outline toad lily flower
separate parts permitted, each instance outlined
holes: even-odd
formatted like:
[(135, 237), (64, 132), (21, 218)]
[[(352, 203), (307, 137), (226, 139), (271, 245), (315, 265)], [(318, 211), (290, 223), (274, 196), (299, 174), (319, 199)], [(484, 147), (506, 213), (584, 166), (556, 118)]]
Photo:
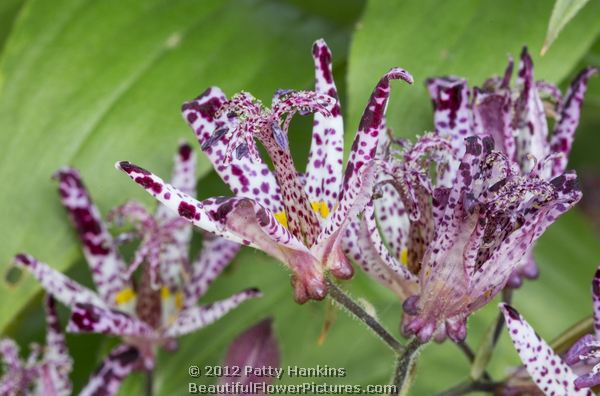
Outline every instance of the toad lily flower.
[(46, 338), (46, 344), (43, 348), (39, 345), (33, 343), (29, 357), (23, 362), (19, 356), (19, 346), (11, 339), (0, 339), (0, 355), (4, 368), (3, 374), (0, 378), (0, 394), (9, 396), (28, 395), (40, 395), (65, 396), (71, 393), (72, 385), (69, 379), (69, 374), (72, 368), (72, 360), (68, 353), (64, 335), (61, 330), (54, 299), (48, 295), (45, 299), (47, 329)]
[[(510, 89), (510, 81), (514, 64), (511, 58), (503, 77), (495, 77), (487, 80), (482, 87), (470, 90), (465, 80), (457, 77), (447, 77), (428, 79), (427, 85), (434, 107), (434, 121), (436, 133), (447, 138), (451, 143), (458, 159), (464, 151), (463, 139), (469, 135), (492, 135), (496, 149), (500, 150), (514, 163), (518, 165), (523, 176), (536, 167), (544, 178), (555, 178), (565, 171), (568, 157), (579, 121), (581, 107), (589, 78), (599, 70), (590, 66), (580, 72), (571, 85), (564, 98), (557, 87), (547, 82), (534, 80), (532, 60), (525, 47), (522, 52), (515, 88)], [(511, 287), (519, 287), (524, 278), (535, 279), (539, 273), (530, 249), (507, 284)], [(450, 186), (456, 172), (448, 172), (443, 181), (445, 186)], [(549, 134), (547, 116), (556, 119), (553, 131)], [(452, 171), (458, 167), (458, 161), (452, 161), (451, 166)]]
[[(370, 196), (375, 173), (374, 157), (390, 89), (390, 79), (401, 79), (412, 84), (412, 76), (397, 67), (384, 75), (377, 85), (364, 112), (344, 174), (342, 170), (343, 158), (343, 128), (340, 107), (331, 68), (331, 53), (324, 41), (318, 40), (313, 47), (316, 76), (316, 92), (278, 91), (275, 95), (270, 109), (265, 108), (248, 93), (241, 93), (228, 100), (219, 88), (211, 87), (197, 98), (183, 105), (183, 116), (192, 128), (202, 147), (218, 174), (234, 193), (235, 197), (220, 197), (197, 201), (145, 170), (128, 162), (121, 162), (116, 165), (162, 203), (199, 228), (262, 250), (282, 262), (291, 269), (295, 301), (302, 303), (310, 299), (322, 300), (327, 292), (323, 272), (330, 271), (336, 278), (347, 279), (353, 275), (352, 267), (341, 250), (340, 240), (349, 220), (360, 211)], [(315, 113), (309, 162), (305, 174), (300, 175), (296, 169), (288, 145), (288, 124), (295, 113)], [(265, 148), (276, 170), (272, 172), (259, 156), (256, 140)]]
[[(597, 373), (598, 370), (593, 370), (591, 374), (587, 374), (578, 378), (573, 369), (567, 364), (574, 364), (582, 360), (586, 361), (591, 360), (598, 364), (598, 356), (594, 354), (598, 347), (597, 336), (591, 335), (586, 336), (576, 343), (566, 356), (564, 362), (551, 348), (544, 340), (540, 338), (534, 330), (519, 313), (519, 312), (507, 304), (501, 303), (500, 308), (505, 318), (508, 331), (515, 347), (527, 371), (539, 389), (546, 395), (592, 396), (595, 394), (589, 389), (584, 389), (600, 383), (600, 377)], [(594, 294), (595, 327), (597, 332), (599, 327), (598, 323), (599, 301), (600, 294), (595, 289)], [(600, 276), (597, 272), (594, 282), (594, 288), (598, 287)]]
[(570, 365), (578, 365), (593, 366), (591, 371), (577, 378), (575, 384), (577, 388), (581, 388), (592, 387), (600, 384), (600, 267), (598, 267), (592, 282), (592, 296), (594, 324), (594, 334), (590, 334), (586, 335), (576, 342), (567, 353), (565, 357), (566, 363)]
[[(408, 220), (388, 235), (384, 217), (382, 229), (389, 246), (402, 249), (400, 253), (390, 254), (378, 231), (377, 218), (373, 202), (366, 206), (362, 220), (349, 228), (345, 244), (349, 255), (355, 257), (365, 270), (376, 279), (396, 292), (404, 302), (403, 332), (407, 335), (415, 335), (424, 343), (433, 337), (441, 342), (446, 336), (457, 342), (466, 338), (466, 320), (469, 315), (489, 302), (505, 285), (510, 275), (533, 243), (556, 218), (575, 204), (581, 196), (575, 185), (575, 174), (567, 173), (547, 181), (534, 171), (522, 175), (503, 153), (493, 150), (493, 140), (489, 137), (481, 138), (474, 136), (466, 138), (464, 154), (459, 163), (457, 176), (452, 187), (443, 186), (444, 177), (454, 159), (451, 147), (447, 140), (433, 134), (427, 134), (420, 138), (415, 145), (405, 147), (400, 160), (390, 157), (382, 168), (389, 179), (385, 182), (393, 188), (394, 195), (379, 203), (386, 209), (379, 212), (387, 216), (401, 210), (406, 211)], [(435, 182), (431, 175), (433, 162), (437, 165), (437, 177)], [(399, 254), (404, 266), (397, 258)]]
[[(118, 251), (117, 243), (108, 232), (77, 171), (73, 169), (63, 169), (57, 173), (62, 201), (82, 241), (85, 255), (90, 265), (98, 293), (84, 287), (28, 255), (22, 254), (15, 258), (16, 263), (31, 272), (47, 291), (73, 311), (67, 329), (71, 332), (94, 332), (122, 337), (125, 346), (134, 346), (139, 351), (140, 359), (119, 360), (118, 364), (127, 361), (128, 367), (140, 366), (150, 371), (153, 367), (157, 347), (174, 348), (176, 337), (195, 331), (212, 323), (247, 299), (259, 296), (257, 289), (249, 289), (223, 300), (203, 306), (196, 305), (198, 299), (203, 295), (210, 284), (233, 258), (239, 249), (239, 245), (213, 236), (206, 237), (200, 255), (188, 266), (187, 259), (192, 227), (164, 208), (159, 208), (153, 218), (140, 205), (127, 204), (113, 213), (136, 221), (142, 239), (131, 265), (128, 269)], [(172, 181), (174, 185), (191, 195), (195, 189), (195, 157), (190, 147), (183, 143), (176, 156)], [(138, 282), (128, 279), (128, 272), (144, 261)], [(125, 347), (119, 345), (109, 357), (109, 368)], [(152, 180), (148, 178), (141, 182), (153, 188)]]

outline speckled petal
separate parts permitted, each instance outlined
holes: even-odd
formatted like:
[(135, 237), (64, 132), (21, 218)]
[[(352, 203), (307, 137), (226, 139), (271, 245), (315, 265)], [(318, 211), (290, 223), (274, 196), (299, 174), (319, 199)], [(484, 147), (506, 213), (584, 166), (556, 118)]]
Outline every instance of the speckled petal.
[(71, 315), (67, 328), (67, 332), (76, 333), (80, 333), (87, 332), (118, 336), (125, 337), (123, 336), (150, 338), (154, 337), (154, 330), (148, 325), (140, 320), (125, 313), (117, 310), (99, 307), (92, 304), (76, 304), (72, 309)]
[(469, 107), (470, 91), (467, 83), (464, 79), (452, 76), (427, 79), (426, 83), (434, 108), (434, 122), (435, 132), (442, 137), (449, 140), (452, 146), (456, 151), (460, 151), (462, 146), (463, 141), (469, 132), (471, 124)]
[(70, 218), (78, 233), (82, 244), (85, 257), (90, 266), (94, 282), (99, 295), (106, 301), (112, 301), (115, 294), (125, 287), (126, 281), (123, 276), (125, 268), (125, 264), (117, 250), (115, 244), (90, 196), (81, 179), (79, 172), (72, 168), (63, 168), (56, 173), (54, 177), (59, 181), (59, 189), (62, 203), (68, 212)]
[(309, 299), (315, 299), (319, 300), (325, 297), (326, 291), (323, 274), (322, 261), (301, 242), (294, 237), (276, 218), (270, 211), (251, 200), (246, 198), (217, 198), (203, 201), (208, 214), (224, 228), (241, 237), (247, 245), (249, 243), (281, 261), (293, 271), (292, 283), (295, 290), (295, 300), (301, 304)]
[(364, 207), (370, 201), (377, 174), (377, 166), (375, 161), (371, 161), (358, 172), (359, 174), (352, 185), (348, 189), (344, 191), (344, 196), (337, 210), (333, 213), (333, 217), (321, 234), (317, 243), (312, 249), (318, 257), (320, 262), (325, 264), (325, 266), (337, 279), (348, 279), (352, 277), (353, 273), (353, 268), (347, 259), (343, 252), (342, 241), (345, 231), (351, 221), (355, 220)]
[(17, 369), (21, 367), (22, 363), (19, 357), (19, 347), (17, 343), (13, 340), (9, 338), (2, 338), (0, 341), (0, 357), (4, 365), (8, 367), (13, 369)]
[(522, 172), (527, 172), (531, 169), (534, 162), (531, 157), (538, 161), (542, 160), (549, 154), (548, 135), (548, 127), (544, 107), (539, 95), (534, 79), (533, 72), (533, 63), (526, 47), (522, 50), (517, 80), (517, 85), (521, 91), (520, 95), (514, 103), (516, 134), (516, 160), (521, 166)]
[(73, 363), (68, 351), (65, 336), (61, 328), (56, 308), (56, 302), (51, 295), (47, 295), (45, 299), (47, 328), (46, 333), (46, 347), (44, 353), (44, 361), (49, 362), (46, 372), (58, 395), (67, 395), (71, 394), (72, 386), (69, 376)]
[(67, 307), (71, 307), (77, 303), (89, 303), (104, 307), (106, 304), (96, 293), (74, 281), (63, 274), (55, 270), (46, 264), (40, 262), (30, 255), (24, 254), (18, 254), (14, 259), (14, 263), (29, 271), (38, 281), (44, 289)]
[[(470, 93), (466, 80), (457, 77), (449, 76), (445, 77), (433, 78), (426, 81), (427, 86), (434, 108), (434, 122), (435, 132), (440, 136), (449, 140), (453, 148), (455, 156), (459, 159), (464, 151), (464, 138), (469, 134), (471, 126), (471, 113), (469, 106)], [(448, 172), (444, 173), (437, 184), (450, 187), (451, 186), (459, 164), (455, 159), (450, 164), (450, 168)]]
[(594, 325), (594, 329), (596, 337), (600, 338), (600, 267), (598, 267), (592, 282), (592, 297), (593, 307)]
[(123, 344), (114, 348), (97, 369), (81, 392), (79, 396), (112, 396), (116, 395), (123, 380), (133, 371), (139, 367), (140, 354), (136, 348), (128, 345)]
[(164, 182), (161, 178), (138, 166), (122, 160), (115, 165), (117, 169), (122, 171), (154, 197), (161, 203), (171, 210), (176, 212), (181, 217), (192, 223), (202, 229), (219, 235), (236, 242), (241, 243), (242, 239), (224, 230), (218, 223), (214, 221), (207, 215), (201, 202), (197, 201), (192, 197), (179, 191), (172, 186)]
[(564, 101), (561, 107), (560, 114), (553, 132), (550, 143), (552, 152), (564, 154), (555, 159), (552, 174), (553, 176), (557, 176), (565, 170), (574, 137), (575, 131), (579, 123), (580, 112), (587, 86), (588, 80), (591, 76), (598, 72), (599, 68), (589, 67), (579, 73), (579, 74), (571, 84)]
[(397, 259), (391, 255), (381, 239), (375, 218), (374, 205), (371, 200), (365, 207), (362, 219), (356, 219), (346, 228), (343, 239), (344, 252), (352, 259), (358, 263), (369, 276), (393, 291), (403, 300), (414, 294), (418, 291), (418, 279), (404, 266)]
[[(374, 201), (376, 220), (380, 228), (386, 242), (395, 259), (401, 260), (403, 252), (408, 252), (405, 249), (407, 242), (410, 224), (408, 216), (400, 195), (396, 189), (390, 184), (386, 182), (389, 177), (383, 172), (379, 172), (377, 176), (377, 187), (381, 190), (376, 192), (378, 196)], [(377, 157), (383, 161), (387, 161), (387, 153), (391, 148), (390, 133), (387, 129), (384, 122), (380, 136), (377, 153)]]
[(177, 337), (197, 330), (213, 323), (248, 299), (253, 298), (260, 297), (261, 293), (256, 289), (248, 289), (226, 299), (202, 306), (198, 306), (190, 307), (180, 312), (175, 322), (167, 328), (165, 335), (168, 337)]
[(447, 140), (433, 133), (429, 133), (420, 137), (416, 143), (405, 150), (404, 154), (403, 163), (400, 169), (390, 171), (395, 179), (396, 190), (400, 195), (410, 221), (407, 238), (406, 249), (406, 265), (411, 273), (419, 273), (425, 252), (434, 235), (434, 217), (438, 211), (443, 211), (438, 204), (442, 201), (441, 196), (442, 187), (436, 191), (432, 191), (432, 183), (427, 176), (435, 165), (436, 175), (445, 173), (454, 160), (453, 149)]
[[(336, 212), (341, 212), (337, 217), (345, 217), (343, 213), (349, 211), (348, 207), (343, 207), (345, 192), (352, 186), (356, 184), (361, 176), (360, 172), (361, 168), (374, 159), (377, 151), (380, 135), (383, 130), (382, 125), (385, 125), (385, 112), (387, 107), (390, 91), (390, 80), (401, 79), (412, 85), (413, 81), (412, 76), (404, 70), (399, 68), (393, 68), (381, 78), (375, 88), (363, 113), (351, 150), (348, 162), (346, 168), (339, 200), (340, 204)], [(331, 222), (333, 226), (341, 220)]]
[(500, 308), (504, 315), (508, 331), (515, 347), (529, 373), (537, 385), (546, 395), (593, 396), (593, 393), (589, 389), (577, 390), (574, 383), (576, 378), (570, 367), (565, 364), (554, 352), (545, 341), (540, 338), (531, 327), (515, 309), (506, 304), (500, 304)]
[(205, 233), (203, 238), (202, 247), (197, 257), (191, 265), (191, 273), (190, 278), (185, 287), (185, 298), (184, 307), (189, 307), (196, 304), (197, 300), (205, 293), (208, 287), (233, 260), (239, 251), (241, 245), (211, 234)]
[(324, 40), (318, 40), (313, 45), (312, 49), (315, 66), (316, 92), (328, 95), (337, 100), (337, 102), (331, 111), (331, 115), (327, 117), (320, 113), (315, 113), (314, 117), (311, 146), (306, 171), (306, 182), (305, 189), (311, 202), (322, 203), (326, 204), (329, 212), (333, 211), (337, 201), (342, 181), (343, 153), (344, 141), (343, 121), (340, 108), (340, 104), (332, 72), (331, 52)]
[(471, 309), (477, 309), (484, 305), (505, 286), (511, 273), (516, 269), (535, 242), (552, 223), (562, 214), (574, 206), (581, 197), (581, 192), (577, 186), (575, 173), (567, 173), (554, 179), (547, 184), (540, 184), (540, 181), (519, 186), (517, 188), (532, 191), (537, 188), (542, 189), (551, 189), (551, 197), (545, 202), (541, 203), (534, 199), (522, 199), (522, 204), (520, 226), (501, 241), (487, 262), (497, 264), (485, 267), (482, 271), (476, 271), (471, 279), (473, 294), (480, 297), (473, 302)]
[(493, 138), (496, 149), (502, 151), (510, 159), (514, 160), (516, 147), (511, 124), (511, 99), (510, 92), (506, 91), (499, 93), (489, 93), (475, 88), (474, 93), (472, 109), (473, 121), (473, 133), (480, 136), (489, 135)]
[(323, 229), (317, 240), (319, 242), (328, 238), (338, 231), (351, 215), (351, 211), (358, 212), (369, 200), (363, 200), (364, 195), (372, 193), (374, 178), (368, 176), (375, 171), (373, 163), (376, 154), (382, 128), (385, 123), (384, 115), (386, 110), (390, 92), (390, 80), (401, 79), (412, 85), (413, 79), (409, 73), (399, 68), (393, 68), (380, 79), (371, 96), (362, 116), (358, 131), (354, 140), (346, 168), (341, 191), (339, 195), (339, 202), (338, 206), (331, 216), (330, 220)]
[[(161, 280), (163, 284), (173, 288), (179, 283), (182, 272), (188, 267), (189, 263), (188, 259), (190, 243), (192, 235), (192, 225), (179, 218), (178, 214), (163, 205), (159, 205), (156, 212), (155, 217), (159, 226), (169, 228), (169, 241), (162, 244), (160, 254), (160, 270)], [(196, 155), (189, 144), (185, 143), (181, 143), (175, 156), (174, 161), (174, 165), (170, 184), (178, 190), (192, 197), (196, 196)]]
[(19, 347), (14, 340), (8, 338), (0, 339), (0, 355), (3, 365), (3, 374), (0, 378), (0, 394), (5, 395), (16, 395), (20, 392), (23, 385), (28, 386), (29, 384), (29, 378), (24, 378), (21, 374), (24, 369), (23, 364), (19, 357)]
[(295, 288), (295, 300), (302, 303), (310, 299), (322, 299), (327, 295), (321, 265), (305, 245), (294, 237), (276, 218), (271, 211), (248, 198), (231, 198), (221, 197), (198, 201), (176, 190), (148, 171), (127, 162), (121, 162), (116, 165), (162, 203), (198, 227), (235, 242), (259, 248), (286, 264), (294, 273), (293, 283)]
[(235, 195), (252, 198), (275, 213), (281, 212), (283, 208), (281, 201), (280, 190), (273, 174), (262, 160), (253, 160), (247, 155), (237, 158), (234, 155), (229, 164), (225, 165), (225, 156), (229, 141), (226, 133), (216, 140), (213, 135), (221, 130), (233, 128), (234, 126), (228, 119), (226, 114), (216, 115), (226, 98), (222, 91), (216, 87), (211, 87), (194, 100), (184, 104), (182, 108), (183, 116), (194, 132), (203, 149), (219, 175), (230, 188)]

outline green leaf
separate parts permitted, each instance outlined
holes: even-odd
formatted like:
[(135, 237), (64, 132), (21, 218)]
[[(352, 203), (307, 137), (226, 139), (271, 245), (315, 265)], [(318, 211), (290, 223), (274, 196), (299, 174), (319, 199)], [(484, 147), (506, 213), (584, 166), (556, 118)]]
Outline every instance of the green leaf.
[(491, 0), (448, 2), (429, 0), (416, 2), (380, 0), (368, 3), (363, 19), (359, 25), (352, 44), (350, 54), (348, 83), (351, 121), (349, 125), (355, 125), (371, 90), (379, 77), (391, 67), (396, 66), (402, 67), (412, 73), (415, 79), (415, 85), (411, 87), (402, 86), (394, 87), (388, 110), (390, 127), (400, 136), (412, 137), (432, 128), (431, 102), (424, 86), (425, 78), (452, 74), (466, 77), (471, 85), (480, 84), (489, 76), (503, 73), (509, 54), (518, 55), (523, 45), (529, 45), (535, 64), (536, 77), (558, 83), (568, 74), (590, 47), (600, 30), (600, 2), (591, 2), (585, 13), (579, 13), (565, 29), (555, 43), (552, 51), (541, 59), (538, 54), (544, 38), (546, 23), (551, 11), (550, 2), (536, 1), (525, 2), (518, 0), (496, 1)]
[(3, 0), (0, 4), (0, 52), (4, 47), (5, 42), (8, 37), (18, 13), (22, 6), (25, 0)]
[[(319, 17), (286, 3), (264, 0), (224, 1), (119, 1), (63, 0), (59, 2), (36, 0), (27, 3), (15, 26), (0, 63), (4, 83), (0, 99), (0, 175), (4, 188), (0, 201), (0, 215), (3, 225), (0, 235), (0, 270), (4, 271), (13, 255), (20, 251), (27, 251), (63, 272), (82, 254), (59, 203), (55, 185), (49, 177), (61, 165), (74, 165), (80, 169), (102, 212), (128, 199), (152, 201), (113, 168), (114, 161), (126, 159), (142, 164), (162, 175), (168, 175), (172, 156), (179, 139), (193, 140), (193, 134), (181, 119), (179, 109), (182, 102), (194, 97), (211, 85), (220, 85), (229, 95), (243, 88), (268, 101), (276, 88), (306, 88), (313, 82), (311, 44), (317, 38), (326, 37), (337, 59), (345, 59), (348, 31)], [(0, 295), (9, 303), (0, 306), (0, 331), (4, 328), (39, 288), (29, 276), (17, 286), (11, 288), (0, 281)], [(211, 168), (205, 159), (198, 164), (201, 175)]]
[(548, 25), (548, 29), (542, 50), (540, 54), (544, 55), (558, 36), (561, 31), (574, 16), (587, 4), (589, 0), (556, 0), (554, 6)]
[[(599, 174), (598, 170), (600, 166), (600, 156), (597, 155), (600, 144), (600, 135), (598, 131), (600, 127), (600, 75), (595, 75), (588, 81), (588, 88), (582, 108), (580, 122), (569, 160), (570, 164), (584, 171), (582, 175), (584, 179), (589, 176), (597, 181), (591, 180), (590, 186), (594, 186), (589, 191), (591, 197), (595, 193), (596, 185)], [(578, 71), (584, 67), (592, 65), (600, 68), (600, 37), (585, 55), (576, 69), (571, 74), (567, 80), (572, 80)], [(588, 198), (585, 193), (588, 192), (584, 190), (584, 201)], [(587, 186), (584, 180), (584, 188)], [(593, 205), (598, 209), (597, 205)]]

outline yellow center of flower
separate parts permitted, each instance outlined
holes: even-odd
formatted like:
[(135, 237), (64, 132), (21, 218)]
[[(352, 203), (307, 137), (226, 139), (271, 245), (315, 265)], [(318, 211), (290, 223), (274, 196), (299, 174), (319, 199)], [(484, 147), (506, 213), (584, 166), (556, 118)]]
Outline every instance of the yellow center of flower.
[[(330, 211), (325, 201), (314, 201), (310, 203), (314, 212), (319, 215), (324, 219), (328, 217), (330, 213)], [(279, 223), (286, 228), (288, 228), (288, 223), (287, 216), (285, 211), (280, 211), (276, 213), (275, 212), (274, 216)]]
[(127, 287), (117, 292), (114, 298), (117, 305), (121, 305), (126, 303), (136, 297), (136, 293), (135, 292), (131, 287)]
[[(181, 310), (183, 306), (183, 293), (180, 291), (178, 291), (173, 295), (174, 299), (175, 307), (179, 310)], [(163, 286), (162, 288), (161, 286), (160, 292), (162, 300), (167, 300), (172, 297), (172, 294), (168, 287)]]
[(287, 217), (285, 211), (281, 211), (274, 214), (274, 215), (277, 221), (286, 228), (288, 228), (288, 224)]
[(183, 293), (181, 292), (177, 292), (175, 295), (175, 305), (178, 310), (181, 310), (183, 307)]
[(407, 265), (408, 263), (408, 250), (407, 248), (403, 248), (400, 253), (399, 256), (400, 261), (403, 265)]
[(326, 202), (322, 201), (312, 201), (311, 204), (312, 209), (323, 218), (327, 218), (330, 212)]

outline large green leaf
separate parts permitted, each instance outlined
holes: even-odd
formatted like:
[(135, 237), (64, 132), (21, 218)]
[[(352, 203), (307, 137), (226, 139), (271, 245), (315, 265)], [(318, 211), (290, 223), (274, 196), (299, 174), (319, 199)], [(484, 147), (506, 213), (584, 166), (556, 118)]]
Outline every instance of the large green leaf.
[[(56, 188), (49, 176), (59, 167), (67, 163), (80, 168), (102, 212), (138, 193), (137, 188), (113, 169), (115, 160), (128, 159), (145, 165), (164, 175), (168, 175), (171, 157), (179, 138), (193, 139), (191, 133), (179, 116), (179, 107), (183, 101), (194, 97), (210, 85), (220, 85), (228, 93), (243, 89), (254, 92), (260, 98), (268, 100), (275, 88), (307, 88), (313, 79), (310, 43), (320, 37), (327, 37), (337, 59), (345, 59), (347, 25), (329, 22), (326, 18), (285, 3), (265, 0), (227, 1), (120, 1), (59, 0), (27, 2), (8, 42), (0, 66), (4, 82), (0, 99), (0, 177), (5, 187), (0, 202), (0, 215), (3, 225), (0, 235), (0, 268), (4, 269), (15, 252), (26, 250), (61, 270), (68, 268), (81, 253), (58, 202)], [(17, 288), (10, 288), (0, 281), (0, 295), (11, 304), (0, 305), (0, 331), (39, 288), (28, 276)], [(200, 175), (210, 170), (207, 160), (199, 163)]]
[(380, 75), (393, 66), (400, 66), (411, 72), (415, 79), (415, 86), (410, 88), (401, 87), (393, 92), (388, 111), (391, 127), (401, 136), (410, 137), (432, 128), (431, 105), (424, 84), (425, 79), (432, 76), (453, 74), (466, 77), (473, 84), (479, 84), (490, 75), (503, 73), (507, 61), (507, 54), (518, 55), (523, 45), (528, 45), (532, 53), (538, 78), (559, 83), (579, 61), (593, 42), (600, 30), (600, 2), (591, 2), (585, 12), (579, 13), (563, 31), (548, 54), (541, 59), (538, 55), (544, 39), (546, 26), (552, 7), (551, 2), (535, 1), (527, 2), (518, 0), (498, 1), (491, 0), (447, 2), (432, 0), (399, 2), (383, 0), (370, 2), (353, 40), (350, 56), (348, 83), (351, 116), (356, 120), (361, 111), (367, 96)]
[(4, 44), (12, 28), (14, 21), (17, 16), (18, 12), (23, 4), (25, 0), (3, 0), (0, 4), (0, 51), (4, 46)]

